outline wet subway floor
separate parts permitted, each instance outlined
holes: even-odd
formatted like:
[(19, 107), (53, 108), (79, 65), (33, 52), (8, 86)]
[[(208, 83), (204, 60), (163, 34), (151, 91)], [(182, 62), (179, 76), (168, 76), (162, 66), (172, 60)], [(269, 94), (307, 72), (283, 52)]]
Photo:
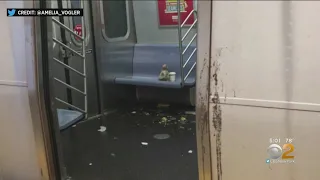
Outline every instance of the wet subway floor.
[[(62, 132), (62, 138), (64, 157), (68, 173), (74, 180), (198, 180), (198, 174), (196, 144), (195, 127), (195, 116), (192, 108), (172, 107), (150, 107), (146, 108), (142, 106), (139, 107), (120, 110), (108, 116), (103, 120), (92, 120), (81, 123)], [(103, 132), (98, 131), (101, 124), (107, 127), (107, 130)]]

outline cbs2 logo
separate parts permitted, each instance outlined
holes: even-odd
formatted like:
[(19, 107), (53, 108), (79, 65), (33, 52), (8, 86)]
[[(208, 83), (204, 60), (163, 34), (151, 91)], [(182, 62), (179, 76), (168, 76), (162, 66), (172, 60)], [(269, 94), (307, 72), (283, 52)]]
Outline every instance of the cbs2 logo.
[[(270, 158), (275, 159), (277, 159), (282, 156), (282, 159), (292, 159), (295, 157), (291, 155), (288, 155), (294, 151), (294, 149), (295, 149), (293, 144), (284, 144), (282, 148), (277, 144), (271, 144), (268, 148), (268, 150), (267, 150), (270, 156)], [(282, 153), (283, 149), (285, 152)]]

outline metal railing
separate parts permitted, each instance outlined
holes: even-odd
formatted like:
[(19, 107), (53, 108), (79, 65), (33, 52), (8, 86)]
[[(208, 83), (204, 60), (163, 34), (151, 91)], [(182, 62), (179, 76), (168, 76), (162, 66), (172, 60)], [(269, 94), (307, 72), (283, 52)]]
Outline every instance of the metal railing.
[[(55, 97), (56, 100), (65, 105), (71, 108), (79, 111), (85, 114), (86, 119), (87, 117), (87, 89), (86, 68), (86, 63), (85, 54), (86, 56), (85, 47), (86, 49), (85, 40), (85, 32), (84, 34), (85, 26), (84, 18), (82, 15), (81, 19), (82, 29), (82, 36), (80, 36), (71, 29), (64, 24), (59, 21), (59, 20), (52, 18), (52, 21), (59, 26), (70, 33), (71, 33), (71, 36), (74, 36), (80, 39), (82, 43), (82, 53), (80, 53), (70, 47), (57, 39), (53, 37), (53, 41), (62, 47), (66, 49), (66, 51), (70, 51), (75, 55), (79, 56), (83, 61), (83, 72), (81, 72), (77, 70), (69, 65), (66, 64), (60, 60), (56, 58), (53, 58), (54, 62), (75, 73), (83, 77), (84, 83), (84, 91), (82, 91), (59, 79), (55, 77), (54, 76), (54, 80), (65, 86), (69, 89), (74, 91), (84, 96), (84, 109), (82, 109), (71, 104), (57, 97)], [(85, 7), (84, 6), (84, 1), (81, 1), (81, 8)]]
[[(179, 44), (180, 60), (181, 80), (181, 87), (184, 87), (185, 82), (188, 77), (196, 65), (196, 60), (193, 64), (185, 76), (184, 70), (186, 66), (189, 62), (194, 54), (196, 53), (197, 49), (195, 47), (185, 62), (184, 60), (184, 56), (192, 43), (196, 40), (197, 36), (197, 31), (194, 35), (185, 48), (183, 50), (183, 43), (186, 38), (189, 34), (193, 27), (194, 28), (196, 25), (198, 20), (197, 17), (197, 12), (196, 10), (192, 10), (188, 15), (185, 20), (181, 23), (181, 0), (177, 0), (178, 21), (178, 28)], [(193, 14), (195, 19), (193, 23), (188, 29), (184, 35), (182, 37), (182, 29), (185, 25), (186, 23)]]

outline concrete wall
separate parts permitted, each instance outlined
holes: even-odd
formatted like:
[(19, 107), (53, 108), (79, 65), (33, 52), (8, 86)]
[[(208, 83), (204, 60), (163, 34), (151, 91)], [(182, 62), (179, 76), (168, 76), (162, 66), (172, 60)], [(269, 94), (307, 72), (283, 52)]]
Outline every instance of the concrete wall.
[(13, 17), (9, 18), (5, 16), (6, 12), (6, 8), (23, 8), (23, 1), (1, 1), (0, 5), (2, 28), (0, 28), (1, 44), (0, 52), (1, 56), (0, 63), (1, 63), (0, 70), (0, 180), (18, 180), (22, 179), (27, 180), (36, 180), (40, 179), (40, 169), (37, 163), (37, 161), (34, 134), (29, 104), (26, 73), (26, 54), (25, 50), (26, 44), (31, 42), (26, 42), (24, 18), (20, 17)]
[[(237, 179), (241, 180), (256, 179), (264, 180), (277, 179), (285, 180), (302, 179), (320, 179), (318, 162), (320, 158), (318, 141), (320, 124), (319, 118), (320, 106), (320, 84), (318, 78), (320, 74), (320, 50), (320, 23), (316, 20), (320, 14), (320, 2), (286, 1), (240, 1), (236, 2), (226, 1), (214, 1), (212, 15), (213, 20), (212, 31), (212, 55), (211, 94), (210, 120), (211, 126), (212, 160), (214, 179), (222, 176), (224, 180), (230, 180)], [(267, 150), (270, 138), (281, 138), (280, 146), (286, 143), (286, 138), (293, 138), (294, 151), (291, 155), (295, 156), (295, 164), (269, 164), (265, 162), (269, 157)], [(220, 97), (214, 96), (215, 92)]]
[[(137, 43), (144, 44), (178, 44), (178, 32), (177, 27), (159, 27), (158, 10), (158, 1), (133, 1), (134, 14), (137, 40)], [(195, 29), (190, 32), (187, 39), (183, 41), (189, 43), (195, 32)], [(189, 28), (184, 28), (184, 32)], [(196, 10), (196, 5), (194, 5), (194, 6)], [(196, 1), (193, 2), (196, 4)]]

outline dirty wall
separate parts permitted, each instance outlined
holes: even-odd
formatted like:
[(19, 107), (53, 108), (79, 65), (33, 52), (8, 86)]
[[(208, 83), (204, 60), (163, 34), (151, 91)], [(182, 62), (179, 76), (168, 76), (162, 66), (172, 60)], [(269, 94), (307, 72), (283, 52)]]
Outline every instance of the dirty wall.
[[(291, 180), (296, 179), (315, 180), (320, 178), (319, 167), (317, 163), (320, 159), (320, 146), (316, 143), (320, 134), (320, 123), (319, 119), (320, 105), (320, 84), (317, 79), (320, 75), (320, 50), (320, 24), (317, 20), (320, 14), (320, 2), (312, 1), (307, 2), (299, 1), (292, 2), (288, 1), (214, 1), (212, 9), (212, 33), (210, 97), (210, 128), (211, 138), (213, 179), (217, 180), (252, 179), (268, 180), (272, 179)], [(286, 155), (294, 156), (293, 161), (274, 161), (266, 151), (270, 144), (277, 144), (283, 149), (282, 154), (290, 149), (283, 148), (283, 144), (292, 144), (291, 152)], [(278, 160), (288, 160), (280, 156)]]

